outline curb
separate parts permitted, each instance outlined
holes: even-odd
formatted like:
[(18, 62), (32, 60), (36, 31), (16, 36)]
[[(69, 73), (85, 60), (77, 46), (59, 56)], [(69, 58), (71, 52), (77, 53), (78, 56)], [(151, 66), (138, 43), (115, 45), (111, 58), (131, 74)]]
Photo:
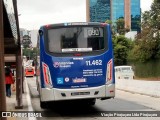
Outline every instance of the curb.
[(153, 97), (158, 98), (160, 98), (160, 81), (147, 81), (137, 80), (133, 80), (119, 79), (120, 80), (116, 80), (116, 89), (121, 90), (128, 92), (135, 93), (139, 94)]
[(160, 98), (160, 96), (153, 95), (140, 92), (136, 92), (134, 91), (128, 90), (117, 88), (115, 89), (119, 90), (131, 93), (136, 94), (138, 94), (148, 96), (156, 98)]
[[(26, 78), (25, 80), (26, 92), (27, 94), (26, 95), (28, 106), (28, 111), (34, 111), (32, 106), (31, 101), (30, 93), (28, 84)], [(34, 117), (29, 117), (28, 120), (38, 120)]]

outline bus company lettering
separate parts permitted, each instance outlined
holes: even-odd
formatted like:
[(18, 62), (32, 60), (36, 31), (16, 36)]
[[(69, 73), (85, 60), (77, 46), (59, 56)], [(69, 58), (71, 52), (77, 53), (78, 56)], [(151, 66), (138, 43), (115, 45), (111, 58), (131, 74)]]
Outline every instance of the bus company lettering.
[(54, 62), (53, 65), (55, 68), (62, 67), (64, 68), (71, 67), (72, 64), (73, 66), (74, 62)]
[(86, 69), (88, 70), (83, 70), (83, 76), (102, 76), (103, 74), (103, 70), (101, 69)]
[(88, 23), (82, 22), (77, 22), (73, 23), (68, 23), (68, 25), (88, 25)]

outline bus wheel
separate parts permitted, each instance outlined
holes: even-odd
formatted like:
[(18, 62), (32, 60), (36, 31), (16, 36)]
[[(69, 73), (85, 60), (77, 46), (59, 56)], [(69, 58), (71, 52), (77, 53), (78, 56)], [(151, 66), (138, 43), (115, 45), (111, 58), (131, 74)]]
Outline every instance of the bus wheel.
[(43, 109), (47, 108), (47, 103), (45, 102), (41, 102), (40, 100), (40, 107)]
[(90, 99), (88, 102), (89, 105), (95, 105), (96, 101), (96, 99)]
[(96, 99), (87, 99), (83, 101), (86, 103), (84, 104), (90, 105), (88, 106), (95, 105), (96, 101)]

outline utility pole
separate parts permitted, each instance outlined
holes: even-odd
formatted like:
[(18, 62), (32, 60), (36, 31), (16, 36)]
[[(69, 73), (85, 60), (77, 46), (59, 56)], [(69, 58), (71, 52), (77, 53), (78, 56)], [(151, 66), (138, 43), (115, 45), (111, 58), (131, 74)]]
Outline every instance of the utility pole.
[[(5, 83), (4, 68), (4, 34), (3, 19), (3, 0), (0, 0), (0, 12), (1, 10), (0, 15), (0, 111), (6, 111), (6, 96), (5, 87)], [(6, 118), (2, 118), (2, 120), (6, 120)]]
[(18, 109), (23, 109), (22, 93), (22, 65), (21, 52), (20, 47), (17, 51), (16, 58), (16, 70), (18, 74), (16, 74), (16, 102), (17, 100), (15, 108)]
[(22, 54), (21, 49), (20, 36), (19, 36), (20, 34), (18, 28), (19, 30), (19, 22), (18, 17), (17, 4), (17, 0), (13, 0), (14, 9), (16, 14), (15, 15), (18, 33), (18, 42), (19, 40), (18, 47), (16, 53), (16, 74), (17, 72), (16, 77), (16, 104), (15, 109), (23, 109), (23, 105), (22, 94)]

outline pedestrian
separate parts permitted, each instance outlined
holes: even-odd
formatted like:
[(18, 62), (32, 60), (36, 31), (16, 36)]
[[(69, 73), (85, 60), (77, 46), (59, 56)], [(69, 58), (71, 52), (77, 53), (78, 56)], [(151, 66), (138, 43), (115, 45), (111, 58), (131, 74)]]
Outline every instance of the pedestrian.
[(11, 97), (11, 84), (14, 84), (14, 81), (12, 75), (11, 69), (9, 67), (5, 67), (5, 74), (6, 88), (6, 95), (7, 97)]

